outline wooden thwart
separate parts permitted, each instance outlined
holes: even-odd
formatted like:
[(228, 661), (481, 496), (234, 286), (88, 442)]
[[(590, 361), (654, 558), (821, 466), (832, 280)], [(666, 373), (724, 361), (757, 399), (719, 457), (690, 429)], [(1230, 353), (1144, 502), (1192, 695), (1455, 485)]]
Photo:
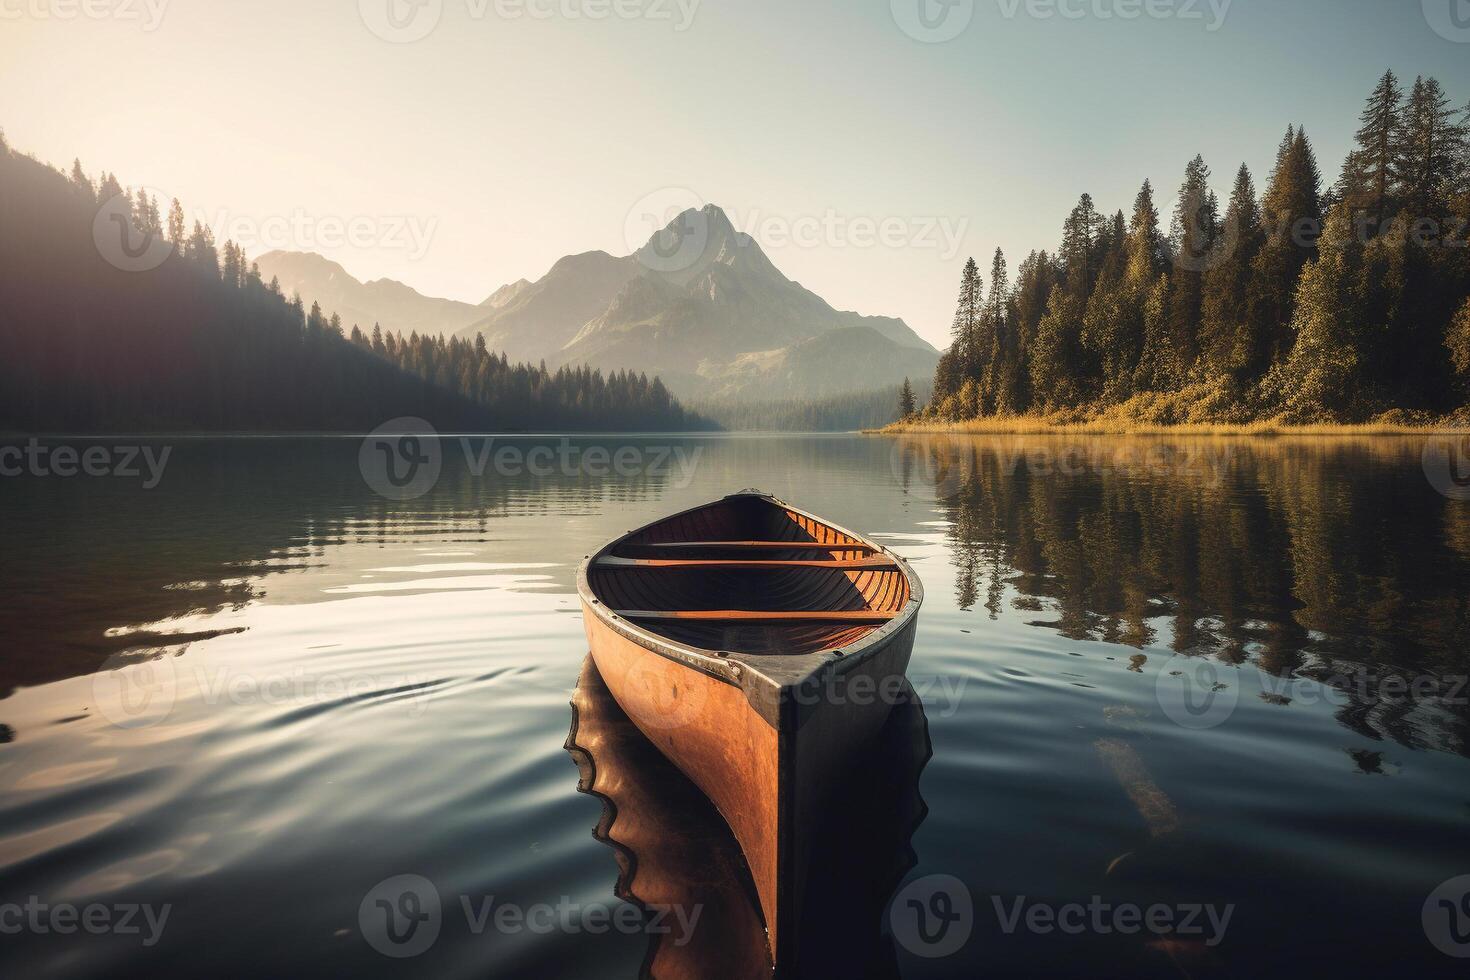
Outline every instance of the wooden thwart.
[(710, 549), (737, 550), (776, 550), (780, 549), (829, 551), (836, 550), (846, 550), (872, 552), (876, 550), (874, 546), (858, 542), (775, 541), (747, 541), (694, 541), (629, 543), (629, 547), (658, 550), (687, 550)]
[(784, 611), (734, 610), (616, 610), (617, 615), (633, 620), (689, 621), (698, 622), (787, 623), (882, 623), (894, 619), (899, 613), (876, 610)]
[(891, 558), (883, 557), (831, 560), (703, 559), (639, 559), (612, 557), (603, 557), (596, 560), (594, 567), (602, 569), (656, 569), (755, 570), (770, 569), (774, 570), (804, 568), (842, 570), (871, 570), (896, 569), (897, 565)]

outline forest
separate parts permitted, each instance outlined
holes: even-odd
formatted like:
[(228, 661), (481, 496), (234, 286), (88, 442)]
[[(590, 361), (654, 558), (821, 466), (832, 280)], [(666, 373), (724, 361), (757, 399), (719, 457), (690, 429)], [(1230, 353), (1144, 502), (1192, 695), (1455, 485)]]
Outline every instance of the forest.
[(972, 257), (963, 269), (950, 346), (937, 367), (932, 401), (907, 421), (943, 423), (1028, 416), (1063, 425), (1108, 418), (1135, 425), (1275, 423), (1301, 425), (1377, 422), (1408, 425), (1470, 422), (1470, 106), (1454, 103), (1435, 79), (1419, 77), (1408, 89), (1389, 71), (1370, 94), (1339, 180), (1326, 187), (1306, 128), (1288, 126), (1262, 195), (1247, 165), (1239, 166), (1223, 211), (1206, 161), (1198, 155), (1187, 164), (1166, 235), (1153, 186), (1145, 180), (1130, 211), (1107, 214), (1085, 193), (1065, 221), (1056, 252), (1033, 251), (1011, 275), (1004, 253), (996, 249), (986, 277)]
[[(746, 402), (723, 400), (692, 402), (688, 407), (703, 417), (712, 420), (724, 429), (736, 431), (842, 432), (879, 428), (897, 421), (903, 414), (902, 386), (889, 386), (878, 389), (812, 399), (797, 398)], [(918, 385), (910, 385), (911, 397), (928, 398), (929, 379), (919, 379)]]
[(127, 190), (108, 172), (93, 182), (77, 162), (68, 176), (8, 147), (0, 133), (0, 409), (0, 431), (85, 433), (116, 432), (366, 431), (399, 416), (418, 416), (445, 430), (616, 429), (681, 430), (711, 426), (683, 409), (658, 380), (639, 375), (513, 364), (479, 344), (433, 337), (366, 334), (354, 324), (348, 337), (339, 317), (284, 295), (276, 282), (265, 283), (236, 243), (216, 244), (209, 229), (196, 222), (188, 229), (180, 202), (167, 206), (143, 190)]

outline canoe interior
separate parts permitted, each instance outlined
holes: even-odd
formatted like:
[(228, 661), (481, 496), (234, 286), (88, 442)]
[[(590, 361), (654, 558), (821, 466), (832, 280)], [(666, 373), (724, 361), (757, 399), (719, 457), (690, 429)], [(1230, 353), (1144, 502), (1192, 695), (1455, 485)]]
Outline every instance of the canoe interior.
[[(615, 612), (628, 613), (638, 625), (675, 643), (704, 650), (800, 655), (851, 645), (885, 623), (885, 614), (897, 615), (910, 597), (905, 571), (874, 545), (760, 496), (736, 496), (661, 521), (615, 543), (588, 570), (588, 585), (598, 600)], [(703, 613), (706, 618), (671, 615), (657, 614)], [(802, 613), (783, 619), (779, 613)], [(832, 615), (828, 622), (814, 614)]]

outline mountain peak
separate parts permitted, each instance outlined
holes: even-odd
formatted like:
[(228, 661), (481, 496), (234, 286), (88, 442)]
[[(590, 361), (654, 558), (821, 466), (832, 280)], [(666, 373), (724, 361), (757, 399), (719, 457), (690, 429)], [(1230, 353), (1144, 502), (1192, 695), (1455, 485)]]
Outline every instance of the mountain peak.
[(722, 208), (712, 203), (697, 209), (690, 207), (675, 217), (634, 254), (635, 259), (645, 269), (680, 284), (689, 282), (716, 264), (745, 268), (764, 275), (779, 274), (752, 237), (738, 231)]

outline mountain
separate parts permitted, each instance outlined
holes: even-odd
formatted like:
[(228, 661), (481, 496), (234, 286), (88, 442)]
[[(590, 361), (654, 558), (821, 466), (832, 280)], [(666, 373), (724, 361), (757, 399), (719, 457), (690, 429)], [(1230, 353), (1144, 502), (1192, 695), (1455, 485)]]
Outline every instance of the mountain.
[[(512, 360), (555, 361), (557, 351), (572, 339), (586, 322), (604, 311), (620, 290), (638, 271), (632, 257), (616, 258), (599, 250), (561, 258), (541, 280), (518, 287), (503, 287), (477, 309), (479, 317), (459, 332), (469, 339), (482, 333), (490, 350), (504, 351)], [(500, 305), (492, 306), (490, 301), (499, 299)]]
[[(927, 379), (935, 364), (933, 355), (917, 349), (900, 347), (867, 324), (833, 330), (782, 349), (741, 354), (728, 364), (703, 376), (705, 396), (714, 399), (764, 400), (829, 398), (854, 393), (852, 378)], [(865, 384), (864, 391), (878, 386)]]
[[(276, 278), (285, 296), (300, 295), (306, 307), (317, 301), (324, 310), (337, 312), (348, 327), (356, 324), (369, 334), (375, 322), (384, 329), (407, 334), (415, 331), (429, 334), (454, 333), (484, 315), (484, 307), (447, 299), (426, 296), (399, 281), (384, 279), (362, 282), (352, 276), (339, 264), (315, 253), (274, 250), (255, 258), (264, 282)], [(507, 286), (496, 292), (496, 296), (515, 287)]]
[(898, 319), (835, 310), (820, 297), (783, 275), (751, 236), (738, 232), (721, 209), (711, 205), (682, 213), (631, 256), (618, 258), (598, 251), (562, 259), (542, 278), (461, 331), (466, 336), (482, 333), (491, 349), (506, 349), (512, 358), (657, 372), (677, 395), (704, 397), (755, 398), (833, 394), (874, 389), (912, 377), (928, 377), (937, 362), (937, 351)]
[(656, 377), (581, 370), (548, 371), (539, 366), (512, 363), (463, 339), (385, 331), (381, 337), (333, 329), (331, 296), (365, 297), (381, 310), (448, 308), (396, 284), (356, 282), (334, 264), (314, 256), (277, 256), (272, 267), (333, 288), (324, 310), (308, 312), (252, 272), (231, 240), (217, 247), (201, 227), (182, 240), (166, 240), (157, 206), (143, 191), (127, 192), (108, 174), (98, 188), (77, 169), (72, 177), (12, 150), (0, 139), (0, 382), (0, 432), (34, 433), (372, 431), (388, 420), (415, 417), (448, 431), (666, 431), (708, 427), (709, 422), (685, 412)]
[(499, 309), (509, 304), (532, 283), (523, 278), (513, 283), (500, 287), (479, 305), (483, 308)]

